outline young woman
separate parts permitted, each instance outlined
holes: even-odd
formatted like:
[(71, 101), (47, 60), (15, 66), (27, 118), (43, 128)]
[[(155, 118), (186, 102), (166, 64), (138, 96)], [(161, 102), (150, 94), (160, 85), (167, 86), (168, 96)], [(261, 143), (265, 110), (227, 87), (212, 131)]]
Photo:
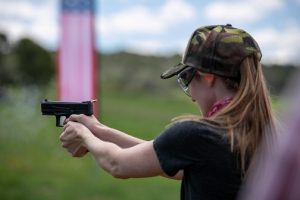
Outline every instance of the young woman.
[(193, 117), (181, 119), (171, 125), (152, 141), (145, 141), (131, 136), (118, 130), (103, 125), (95, 118), (82, 115), (73, 115), (67, 120), (60, 138), (63, 146), (74, 156), (82, 156), (86, 153), (86, 149), (92, 154), (98, 164), (109, 173), (118, 178), (124, 178), (162, 176), (182, 180), (181, 199), (235, 199), (253, 156), (264, 137), (267, 129), (273, 129), (274, 121), (271, 110), (269, 98), (260, 64), (261, 52), (255, 40), (246, 32), (228, 25), (205, 26), (194, 31), (188, 44), (181, 63), (163, 73), (161, 77), (165, 79), (177, 75), (178, 82), (186, 94), (190, 96), (192, 101), (198, 105), (204, 117)]

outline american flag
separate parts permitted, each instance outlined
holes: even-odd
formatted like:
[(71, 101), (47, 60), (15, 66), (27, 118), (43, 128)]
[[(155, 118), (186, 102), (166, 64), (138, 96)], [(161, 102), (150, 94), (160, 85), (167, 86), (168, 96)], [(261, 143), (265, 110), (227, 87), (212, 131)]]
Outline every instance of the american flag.
[(82, 101), (91, 100), (96, 98), (96, 60), (94, 44), (94, 0), (61, 0), (61, 16), (60, 20), (61, 26), (61, 34), (59, 47), (57, 68), (58, 73), (57, 77), (58, 92), (59, 100), (66, 101)]

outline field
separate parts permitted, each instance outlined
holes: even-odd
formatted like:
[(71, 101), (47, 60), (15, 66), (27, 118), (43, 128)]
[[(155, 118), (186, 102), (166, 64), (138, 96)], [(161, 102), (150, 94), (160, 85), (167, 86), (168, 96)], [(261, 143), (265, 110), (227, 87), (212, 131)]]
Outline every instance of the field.
[[(46, 97), (50, 99), (55, 97), (53, 90), (32, 88), (30, 89), (11, 89), (7, 91), (9, 97), (2, 99), (0, 106), (0, 158), (1, 162), (0, 169), (0, 198), (5, 200), (12, 199), (44, 199), (67, 199), (78, 200), (89, 199), (120, 200), (139, 199), (144, 200), (179, 199), (180, 187), (180, 182), (159, 177), (146, 179), (138, 179), (118, 180), (107, 174), (94, 162), (90, 155), (80, 158), (73, 158), (61, 147), (59, 139), (61, 128), (55, 127), (55, 117), (42, 116), (40, 112), (40, 101)], [(116, 92), (103, 88), (98, 102), (99, 116), (103, 123), (138, 137), (149, 140), (155, 138), (174, 117), (184, 113), (197, 113), (197, 107), (183, 95), (172, 95), (172, 99), (166, 95), (156, 95), (141, 93), (140, 94)]]
[[(39, 61), (28, 59), (27, 53), (22, 56), (13, 52), (8, 55), (2, 53), (0, 57), (4, 56), (2, 61), (0, 79), (4, 84), (0, 84), (0, 199), (8, 200), (13, 199), (44, 199), (66, 199), (79, 200), (92, 199), (115, 200), (131, 200), (135, 199), (144, 200), (179, 199), (180, 187), (180, 182), (161, 178), (119, 180), (112, 177), (99, 168), (89, 154), (83, 158), (73, 158), (60, 146), (59, 135), (63, 129), (55, 127), (55, 117), (41, 116), (40, 103), (44, 98), (55, 99), (54, 84), (45, 87), (48, 80), (54, 79), (54, 69), (46, 54), (46, 60), (37, 53), (42, 50), (29, 40), (25, 40), (25, 50), (27, 45), (32, 46), (32, 56)], [(175, 116), (188, 113), (198, 114), (197, 108), (180, 90), (175, 81), (165, 81), (161, 82), (159, 76), (165, 70), (181, 59), (179, 55), (169, 57), (145, 56), (122, 52), (111, 54), (98, 54), (99, 68), (97, 76), (98, 85), (105, 85), (100, 90), (98, 101), (98, 118), (105, 124), (146, 140), (150, 140), (156, 137)], [(279, 94), (284, 87), (287, 79), (299, 69), (292, 66), (267, 66), (263, 68), (271, 90), (275, 94)], [(26, 88), (6, 88), (7, 85), (15, 85), (15, 87), (23, 87), (31, 84), (40, 85)], [(280, 102), (277, 98), (273, 100), (273, 105), (279, 112)], [(46, 62), (40, 65), (40, 61)]]

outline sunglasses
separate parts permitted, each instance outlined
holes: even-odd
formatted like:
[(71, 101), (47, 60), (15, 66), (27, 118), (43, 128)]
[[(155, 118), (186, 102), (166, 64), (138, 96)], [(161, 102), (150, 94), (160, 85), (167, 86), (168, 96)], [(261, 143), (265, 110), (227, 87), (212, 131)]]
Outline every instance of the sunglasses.
[(185, 93), (186, 95), (191, 96), (190, 92), (189, 85), (195, 75), (196, 75), (197, 69), (192, 67), (187, 67), (186, 69), (181, 72), (177, 75), (177, 80), (180, 86)]

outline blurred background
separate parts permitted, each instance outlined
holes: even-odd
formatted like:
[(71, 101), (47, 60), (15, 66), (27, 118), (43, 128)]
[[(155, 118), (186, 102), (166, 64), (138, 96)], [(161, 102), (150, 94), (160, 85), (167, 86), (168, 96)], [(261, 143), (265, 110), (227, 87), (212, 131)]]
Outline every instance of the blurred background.
[[(274, 111), (279, 115), (287, 106), (282, 99), (281, 95), (290, 79), (299, 72), (300, 62), (300, 0), (246, 0), (242, 1), (232, 0), (203, 1), (191, 0), (97, 0), (95, 16), (97, 63), (97, 77), (98, 117), (103, 123), (147, 140), (155, 138), (174, 117), (185, 113), (199, 114), (197, 108), (183, 93), (177, 85), (176, 80), (161, 81), (160, 74), (169, 67), (178, 63), (192, 31), (198, 27), (211, 24), (231, 24), (236, 27), (243, 28), (257, 40), (262, 50), (263, 55), (262, 64), (272, 97)], [(97, 166), (89, 155), (81, 159), (71, 157), (60, 145), (59, 136), (63, 129), (55, 127), (55, 117), (41, 116), (40, 103), (44, 98), (57, 99), (56, 78), (57, 53), (59, 44), (60, 30), (59, 18), (60, 14), (60, 0), (0, 0), (0, 170), (0, 199), (103, 199), (108, 200), (125, 199), (179, 199), (181, 183), (161, 178), (118, 180), (113, 178)]]

